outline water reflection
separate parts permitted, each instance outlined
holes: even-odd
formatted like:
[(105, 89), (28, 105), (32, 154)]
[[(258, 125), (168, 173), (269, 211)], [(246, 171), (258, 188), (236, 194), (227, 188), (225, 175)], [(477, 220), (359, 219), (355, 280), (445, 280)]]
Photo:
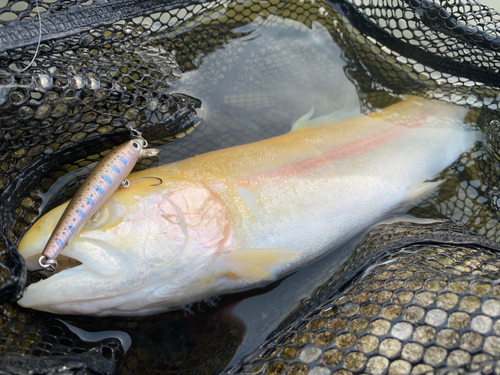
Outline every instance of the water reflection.
[(119, 340), (125, 352), (129, 350), (132, 343), (130, 336), (126, 332), (120, 331), (105, 331), (91, 332), (83, 330), (68, 323), (60, 319), (56, 319), (63, 323), (69, 330), (75, 334), (82, 340), (88, 342), (98, 342), (107, 339), (111, 338), (115, 338)]

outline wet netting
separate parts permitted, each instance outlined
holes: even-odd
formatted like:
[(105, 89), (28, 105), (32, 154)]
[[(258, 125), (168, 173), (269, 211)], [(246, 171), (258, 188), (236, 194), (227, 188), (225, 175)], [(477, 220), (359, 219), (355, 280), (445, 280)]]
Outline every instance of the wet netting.
[[(144, 319), (86, 319), (60, 317), (21, 308), (15, 303), (29, 278), (16, 246), (23, 233), (44, 213), (71, 197), (95, 164), (113, 148), (129, 138), (131, 129), (138, 129), (150, 143), (162, 149), (158, 157), (141, 160), (136, 171), (213, 150), (279, 135), (289, 130), (291, 105), (286, 102), (287, 85), (277, 87), (272, 77), (291, 62), (290, 51), (279, 47), (270, 40), (251, 55), (240, 55), (253, 24), (266, 19), (269, 27), (288, 27), (290, 32), (303, 32), (321, 27), (343, 51), (344, 71), (358, 93), (361, 111), (366, 114), (400, 100), (400, 95), (410, 94), (448, 101), (471, 108), (467, 119), (484, 133), (485, 141), (463, 156), (439, 176), (444, 180), (439, 192), (409, 212), (416, 217), (446, 221), (430, 224), (402, 223), (379, 225), (358, 242), (349, 261), (314, 295), (310, 297), (256, 351), (227, 371), (232, 374), (348, 374), (362, 372), (377, 374), (480, 371), (493, 374), (500, 355), (500, 298), (498, 245), (500, 238), (499, 142), (500, 66), (500, 13), (479, 2), (470, 0), (350, 0), (340, 1), (310, 0), (228, 1), (0, 0), (0, 374), (129, 374), (210, 374), (223, 371), (235, 353), (245, 329), (239, 320), (225, 317), (224, 324), (209, 312), (185, 319), (185, 312)], [(121, 335), (111, 334), (93, 341), (71, 329), (64, 321), (79, 322), (78, 326), (89, 331), (129, 329), (134, 344), (129, 349)], [(202, 99), (205, 95), (220, 96), (225, 103), (241, 108), (241, 117), (234, 118), (221, 111), (207, 113)], [(305, 89), (318, 80), (333, 79), (323, 72), (288, 70), (289, 78)], [(329, 66), (319, 44), (311, 43), (301, 46), (300, 63), (307, 64), (307, 56), (319, 56), (315, 62)], [(224, 60), (209, 65), (204, 74), (198, 73), (202, 60), (219, 50)], [(234, 82), (223, 81), (223, 76), (245, 62), (247, 67)], [(254, 94), (242, 97), (231, 92), (240, 87), (255, 88)], [(248, 123), (269, 124), (257, 130)]]
[(460, 226), (444, 222), (431, 224), (394, 223), (376, 227), (367, 233), (348, 260), (334, 277), (321, 288), (313, 298), (306, 300), (301, 308), (289, 317), (263, 345), (233, 368), (226, 374), (346, 374), (360, 372), (372, 374), (409, 374), (438, 373), (449, 374), (472, 373), (496, 373), (500, 367), (498, 360), (500, 352), (500, 264), (499, 245)]

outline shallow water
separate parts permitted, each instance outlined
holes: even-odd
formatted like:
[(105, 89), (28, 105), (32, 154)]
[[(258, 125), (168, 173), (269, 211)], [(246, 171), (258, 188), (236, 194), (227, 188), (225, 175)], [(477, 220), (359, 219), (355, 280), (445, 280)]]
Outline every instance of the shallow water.
[[(293, 20), (293, 10), (282, 9), (273, 14), (264, 9), (249, 12), (254, 15), (247, 23), (243, 22), (221, 29), (222, 41), (219, 48), (203, 48), (203, 44), (195, 41), (210, 40), (213, 30), (208, 20), (224, 19), (229, 12), (239, 10), (243, 16), (248, 9), (229, 3), (213, 12), (176, 28), (159, 39), (167, 49), (179, 49), (178, 55), (190, 56), (180, 62), (181, 77), (167, 91), (185, 93), (202, 100), (202, 122), (193, 132), (173, 142), (162, 146), (158, 157), (143, 161), (139, 168), (150, 168), (205, 152), (267, 138), (288, 132), (293, 122), (314, 107), (316, 116), (338, 111), (338, 120), (361, 115), (360, 101), (354, 84), (345, 75), (347, 64), (342, 57), (343, 53), (323, 24), (311, 17), (310, 22)], [(121, 373), (163, 373), (183, 370), (187, 373), (198, 374), (220, 371), (252, 351), (306, 298), (310, 297), (349, 257), (356, 238), (325, 257), (283, 280), (267, 288), (211, 301), (213, 306), (204, 303), (190, 307), (191, 312), (175, 312), (142, 319), (105, 319), (101, 322), (90, 318), (63, 317), (74, 325), (87, 330), (100, 330), (119, 329), (131, 335), (132, 345)], [(90, 165), (62, 177), (43, 197), (44, 203), (42, 208), (54, 206), (73, 191), (78, 177), (88, 173)], [(440, 199), (433, 197), (423, 204), (431, 205), (438, 200), (439, 213), (449, 216), (448, 205), (442, 203), (460, 194), (461, 180), (449, 183), (450, 194)], [(463, 217), (454, 208), (451, 217), (458, 221)], [(490, 218), (492, 228), (498, 228), (497, 218)], [(322, 7), (316, 6), (324, 14), (329, 12)], [(458, 169), (445, 172), (456, 175)], [(418, 220), (405, 215), (404, 220)], [(183, 44), (177, 36), (182, 35)]]

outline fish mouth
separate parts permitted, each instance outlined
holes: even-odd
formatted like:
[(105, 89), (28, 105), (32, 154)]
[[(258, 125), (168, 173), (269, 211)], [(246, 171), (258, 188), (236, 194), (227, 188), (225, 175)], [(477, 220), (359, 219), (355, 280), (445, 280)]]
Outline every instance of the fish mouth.
[[(81, 261), (68, 255), (63, 254), (59, 254), (55, 260), (57, 265), (51, 270), (46, 269), (41, 267), (39, 262), (42, 255), (41, 250), (35, 254), (29, 257), (24, 257), (26, 264), (27, 270), (30, 272), (37, 273), (43, 276), (44, 279), (49, 278), (54, 275), (58, 274), (64, 271), (69, 270), (81, 266), (87, 268)], [(24, 256), (23, 251), (19, 252)]]
[(127, 285), (122, 261), (116, 257), (116, 250), (101, 247), (98, 240), (73, 241), (73, 240), (56, 259), (58, 264), (54, 272), (44, 271), (38, 263), (41, 253), (40, 245), (27, 248), (25, 243), (19, 243), (20, 254), (25, 258), (28, 270), (33, 272), (30, 278), (30, 283), (24, 291), (23, 296), (18, 302), (19, 306), (60, 314), (97, 315), (102, 314), (107, 315), (123, 302), (127, 302), (131, 291), (135, 291), (135, 285)]
[(57, 265), (54, 272), (55, 273), (61, 272), (68, 269), (74, 268), (82, 264), (83, 263), (79, 261), (66, 255), (61, 255), (57, 256), (56, 262), (57, 260)]
[[(19, 253), (24, 257), (28, 271), (42, 272), (44, 276), (49, 277), (77, 267), (91, 271), (97, 274), (109, 276), (114, 275), (120, 272), (122, 268), (122, 263), (116, 255), (114, 250), (110, 249), (108, 245), (96, 239), (85, 238), (85, 241), (74, 240), (69, 243), (63, 251), (56, 259), (57, 265), (54, 271), (52, 272), (41, 269), (39, 262), (43, 250), (40, 246), (39, 237), (28, 232), (19, 244), (18, 249)], [(33, 241), (32, 237), (36, 237)]]

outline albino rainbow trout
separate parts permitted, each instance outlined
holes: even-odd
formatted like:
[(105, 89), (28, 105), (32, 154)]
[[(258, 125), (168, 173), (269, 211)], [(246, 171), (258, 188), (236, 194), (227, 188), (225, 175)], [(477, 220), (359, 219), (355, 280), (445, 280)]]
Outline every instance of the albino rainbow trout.
[[(440, 182), (428, 182), (454, 161), (476, 141), (477, 134), (464, 126), (465, 109), (451, 104), (412, 97), (372, 115), (333, 124), (325, 117), (310, 121), (301, 119), (293, 131), (285, 135), (251, 144), (220, 150), (130, 175), (130, 179), (155, 176), (163, 181), (161, 185), (152, 187), (147, 180), (139, 180), (126, 189), (117, 190), (59, 256), (61, 272), (28, 287), (19, 305), (56, 313), (98, 315), (147, 315), (181, 307), (219, 294), (240, 291), (270, 283), (317, 259), (363, 229), (375, 223), (385, 215), (437, 186)], [(38, 257), (65, 208), (63, 204), (43, 216), (28, 232), (18, 245), (30, 269), (36, 269)], [(303, 128), (318, 123), (326, 125)]]
[(130, 173), (138, 160), (144, 152), (151, 154), (158, 150), (144, 150), (148, 143), (143, 138), (136, 138), (117, 147), (102, 159), (92, 171), (71, 200), (52, 233), (45, 247), (39, 260), (39, 265), (45, 268), (50, 268), (54, 269), (57, 264), (54, 260), (86, 223), (100, 208), (123, 182)]

